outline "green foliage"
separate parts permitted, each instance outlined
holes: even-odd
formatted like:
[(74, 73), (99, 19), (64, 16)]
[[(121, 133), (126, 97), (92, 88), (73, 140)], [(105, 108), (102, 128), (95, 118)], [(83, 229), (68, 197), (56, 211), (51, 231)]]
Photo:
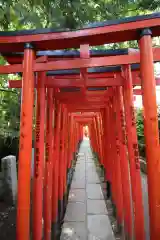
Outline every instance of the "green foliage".
[[(14, 136), (18, 134), (19, 126), (19, 120), (20, 108), (19, 99), (20, 93), (18, 90), (14, 90), (8, 89), (8, 78), (12, 79), (13, 77), (12, 75), (8, 76), (9, 75), (0, 75), (0, 135), (6, 135)], [(5, 61), (1, 56), (0, 61), (0, 65), (5, 64)]]
[(146, 8), (152, 11), (156, 9), (159, 9), (160, 5), (160, 1), (158, 0), (140, 0), (139, 3), (139, 4), (140, 9), (146, 9)]
[[(145, 157), (145, 145), (144, 130), (143, 114), (143, 110), (141, 109), (137, 109), (136, 112), (136, 121), (137, 133), (138, 139), (139, 151), (141, 156)], [(158, 122), (159, 132), (160, 130), (160, 106), (158, 106)]]
[(136, 120), (137, 132), (138, 140), (140, 144), (144, 144), (144, 129), (143, 118), (143, 114), (142, 109), (137, 109), (136, 114)]
[(136, 120), (137, 134), (138, 140), (139, 152), (141, 157), (145, 157), (145, 146), (144, 131), (143, 115), (143, 113), (142, 109), (137, 109), (136, 112)]
[(4, 88), (0, 88), (0, 134), (3, 135), (7, 134), (8, 135), (15, 136), (18, 134), (19, 128), (19, 122), (20, 108), (18, 91), (10, 91)]
[(55, 28), (58, 27), (65, 28), (74, 29), (78, 28), (84, 24), (89, 23), (95, 21), (100, 21), (114, 19), (123, 17), (137, 15), (152, 12), (160, 8), (159, 7), (160, 0), (98, 0), (100, 1), (94, 0), (33, 0), (0, 0), (0, 24), (1, 28), (6, 30), (11, 29), (23, 29), (34, 28), (51, 27)]

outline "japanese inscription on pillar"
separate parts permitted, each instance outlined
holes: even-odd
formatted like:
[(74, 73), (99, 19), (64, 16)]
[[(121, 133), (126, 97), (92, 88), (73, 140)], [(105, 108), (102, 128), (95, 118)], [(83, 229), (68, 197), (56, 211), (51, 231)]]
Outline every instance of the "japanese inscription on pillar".
[(40, 156), (40, 149), (39, 151), (40, 144), (39, 146), (40, 138), (40, 107), (38, 103), (37, 106), (37, 112), (36, 127), (36, 141), (35, 156), (35, 169), (34, 173), (36, 178), (38, 178), (39, 174), (39, 166), (40, 158), (39, 160)]
[(122, 110), (120, 110), (121, 126), (122, 130), (122, 142), (125, 146), (126, 144), (126, 137), (125, 126), (124, 119), (124, 115)]

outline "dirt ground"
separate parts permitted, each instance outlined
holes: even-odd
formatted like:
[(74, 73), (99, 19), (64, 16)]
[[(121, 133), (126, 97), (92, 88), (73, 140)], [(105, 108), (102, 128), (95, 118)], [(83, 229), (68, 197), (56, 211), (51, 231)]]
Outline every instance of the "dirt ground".
[(16, 240), (16, 211), (15, 207), (6, 205), (3, 201), (0, 201), (0, 240)]

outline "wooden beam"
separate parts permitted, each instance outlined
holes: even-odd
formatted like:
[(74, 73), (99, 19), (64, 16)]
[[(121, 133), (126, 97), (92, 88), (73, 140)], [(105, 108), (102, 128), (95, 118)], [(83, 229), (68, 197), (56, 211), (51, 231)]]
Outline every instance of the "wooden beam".
[(70, 31), (57, 31), (51, 29), (33, 30), (13, 32), (1, 32), (0, 39), (0, 52), (12, 52), (13, 50), (19, 52), (23, 51), (24, 47), (24, 43), (28, 42), (32, 42), (35, 47), (37, 51), (40, 50), (56, 49), (75, 48), (79, 48), (80, 44), (84, 43), (93, 46), (100, 45), (110, 43), (137, 40), (139, 39), (139, 30), (146, 28), (151, 28), (153, 37), (160, 35), (160, 28), (159, 30), (160, 23), (159, 14), (155, 15), (132, 17), (130, 18), (104, 22), (91, 25), (85, 28), (80, 30)]
[[(42, 63), (35, 63), (34, 67), (34, 71), (42, 71), (61, 70), (85, 68), (97, 67), (106, 66), (114, 66), (127, 64), (131, 64), (140, 63), (140, 56), (138, 52), (137, 54), (129, 55), (123, 55), (104, 57), (98, 57), (86, 59), (76, 59), (65, 61), (67, 60), (60, 60), (52, 62)], [(160, 55), (159, 58), (160, 60)], [(1, 68), (0, 71), (1, 73)]]
[[(62, 78), (64, 79), (59, 79), (51, 77), (49, 77), (46, 79), (45, 86), (49, 88), (56, 87), (60, 88), (63, 87), (81, 87), (83, 86), (83, 82), (79, 79), (81, 78), (73, 79), (68, 79)], [(94, 87), (99, 86), (97, 87), (112, 86), (119, 86), (123, 85), (123, 78), (120, 76), (119, 76), (115, 78), (103, 78), (91, 79), (87, 79), (86, 84), (87, 87)], [(9, 88), (20, 88), (22, 87), (22, 83), (21, 80), (9, 80)], [(36, 88), (36, 84), (35, 82), (35, 86)]]
[[(131, 55), (123, 55), (104, 57), (98, 57), (86, 59), (76, 59), (65, 61), (67, 60), (60, 60), (52, 62), (40, 63), (34, 63), (34, 68), (33, 68), (35, 72), (43, 71), (60, 70), (74, 69), (87, 68), (95, 67), (108, 66), (115, 66), (120, 65), (140, 63), (140, 56), (139, 52)], [(22, 64), (17, 64), (13, 65), (10, 65), (0, 66), (0, 74), (15, 73), (22, 72), (23, 70)], [(155, 61), (160, 61), (160, 50), (158, 49), (153, 52), (154, 60)]]

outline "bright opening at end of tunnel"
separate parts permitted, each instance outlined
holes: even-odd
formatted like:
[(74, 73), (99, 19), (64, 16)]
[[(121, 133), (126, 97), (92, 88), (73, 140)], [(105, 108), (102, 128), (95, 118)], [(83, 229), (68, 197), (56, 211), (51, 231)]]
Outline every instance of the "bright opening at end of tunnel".
[(86, 124), (83, 128), (83, 140), (89, 140), (89, 128)]

